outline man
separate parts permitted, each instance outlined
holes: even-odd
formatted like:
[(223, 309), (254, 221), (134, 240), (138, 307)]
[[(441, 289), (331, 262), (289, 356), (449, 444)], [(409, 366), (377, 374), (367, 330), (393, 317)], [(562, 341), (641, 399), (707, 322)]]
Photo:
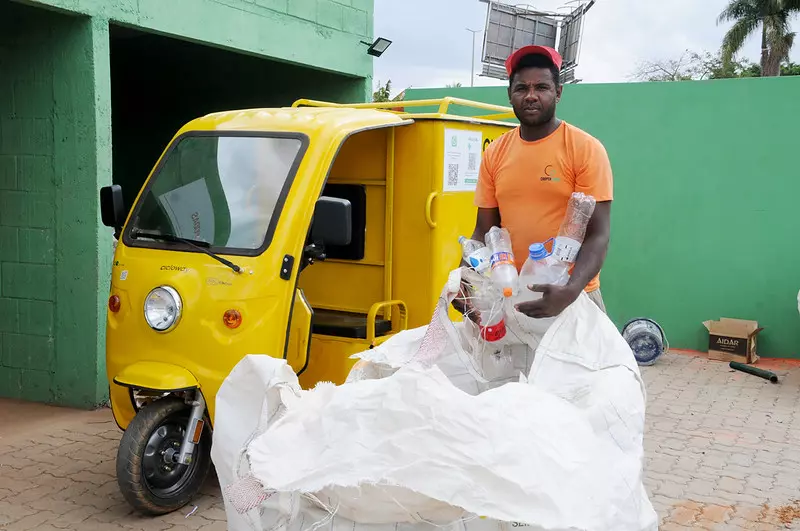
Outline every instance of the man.
[[(541, 299), (517, 305), (518, 311), (534, 318), (557, 316), (577, 298), (583, 289), (602, 311), (606, 311), (600, 290), (599, 274), (606, 255), (610, 232), (610, 209), (613, 196), (613, 177), (606, 150), (598, 140), (576, 127), (557, 118), (554, 112), (563, 92), (560, 80), (561, 57), (553, 48), (540, 46), (525, 46), (507, 58), (506, 67), (509, 77), (509, 99), (520, 125), (497, 139), (485, 151), (475, 195), (475, 203), (478, 208), (476, 224), (472, 238), (481, 241), (492, 226), (501, 226), (509, 229), (517, 270), (521, 268), (527, 258), (529, 245), (556, 236), (565, 214), (569, 197), (576, 190), (592, 196), (598, 201), (568, 283), (563, 286), (548, 285), (520, 286), (543, 294)], [(471, 317), (475, 314), (465, 300), (455, 299), (453, 307)]]

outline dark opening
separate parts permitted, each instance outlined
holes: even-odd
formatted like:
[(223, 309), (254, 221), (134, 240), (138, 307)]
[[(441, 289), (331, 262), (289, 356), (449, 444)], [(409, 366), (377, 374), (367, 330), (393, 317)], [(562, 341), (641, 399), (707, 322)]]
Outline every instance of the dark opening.
[(258, 107), (288, 106), (299, 98), (311, 98), (339, 102), (359, 101), (363, 99), (364, 80), (330, 73), (140, 31), (112, 24), (110, 29), (113, 149), (113, 182), (123, 187), (126, 210), (130, 209), (142, 185), (161, 154), (179, 128), (192, 119), (217, 111)]
[(344, 246), (337, 246), (329, 245), (325, 247), (327, 258), (353, 260), (362, 260), (365, 254), (366, 220), (366, 188), (362, 185), (340, 184), (327, 184), (324, 188), (322, 195), (349, 200), (352, 207), (352, 235), (351, 244)]

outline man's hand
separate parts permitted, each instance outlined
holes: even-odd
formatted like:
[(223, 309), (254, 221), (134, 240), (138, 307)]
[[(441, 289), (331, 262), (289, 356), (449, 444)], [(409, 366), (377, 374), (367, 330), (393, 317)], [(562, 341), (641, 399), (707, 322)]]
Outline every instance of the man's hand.
[(573, 286), (567, 285), (562, 286), (556, 285), (531, 285), (526, 288), (532, 291), (542, 293), (543, 297), (540, 299), (523, 303), (516, 305), (516, 310), (529, 317), (538, 319), (557, 316), (573, 302), (576, 300), (581, 291)]
[(459, 292), (451, 303), (454, 309), (469, 319), (475, 324), (480, 325), (480, 316), (478, 311), (474, 307), (469, 300), (469, 297), (465, 294), (469, 293), (466, 281), (462, 280)]

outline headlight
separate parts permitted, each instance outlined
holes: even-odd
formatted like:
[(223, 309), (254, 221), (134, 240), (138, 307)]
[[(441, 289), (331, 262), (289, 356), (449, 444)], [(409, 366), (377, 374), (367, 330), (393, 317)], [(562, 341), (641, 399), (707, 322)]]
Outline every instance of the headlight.
[(157, 331), (166, 331), (172, 328), (179, 321), (182, 308), (182, 302), (180, 297), (176, 290), (168, 286), (161, 286), (152, 290), (145, 299), (144, 312), (145, 319), (149, 326)]

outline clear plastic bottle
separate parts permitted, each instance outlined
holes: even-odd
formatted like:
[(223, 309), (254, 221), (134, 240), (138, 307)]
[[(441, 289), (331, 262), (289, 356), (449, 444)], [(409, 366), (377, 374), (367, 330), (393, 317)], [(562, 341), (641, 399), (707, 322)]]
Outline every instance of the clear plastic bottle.
[(498, 296), (494, 290), (488, 288), (492, 285), (487, 282), (483, 285), (475, 286), (470, 286), (470, 298), (475, 311), (479, 312), (480, 320), (480, 336), (487, 342), (495, 342), (505, 337), (507, 331), (505, 321), (504, 307), (503, 305), (504, 299)]
[(545, 243), (533, 243), (529, 248), (529, 255), (519, 274), (519, 292), (514, 304), (535, 300), (542, 297), (542, 293), (530, 291), (527, 286), (540, 284), (565, 285), (569, 279), (569, 265), (557, 259), (547, 251)]
[(587, 227), (596, 205), (595, 197), (579, 192), (573, 192), (569, 200), (566, 213), (556, 238), (552, 255), (559, 260), (569, 263), (575, 262), (585, 236)]
[(485, 240), (491, 252), (491, 279), (496, 288), (502, 293), (504, 297), (512, 297), (518, 290), (518, 273), (515, 265), (510, 236), (508, 230), (493, 226), (487, 234)]
[(485, 276), (490, 275), (491, 259), (491, 250), (479, 241), (460, 236), (458, 240), (462, 248), (462, 257), (475, 271)]

